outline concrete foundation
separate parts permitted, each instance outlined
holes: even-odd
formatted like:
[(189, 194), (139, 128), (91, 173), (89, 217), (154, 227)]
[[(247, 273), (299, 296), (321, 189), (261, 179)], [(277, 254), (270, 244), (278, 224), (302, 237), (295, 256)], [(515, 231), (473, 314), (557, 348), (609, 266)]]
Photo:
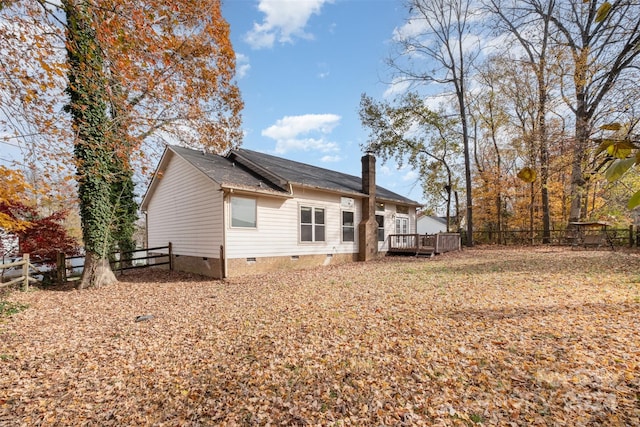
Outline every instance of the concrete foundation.
[(326, 265), (332, 265), (357, 261), (357, 254), (312, 255), (305, 255), (285, 257), (267, 257), (244, 259), (228, 259), (227, 262), (228, 277), (236, 277), (246, 275), (266, 273), (278, 271), (284, 271), (308, 268)]
[[(309, 268), (326, 265), (333, 265), (358, 261), (358, 253), (351, 254), (315, 255), (308, 255), (281, 257), (272, 257), (227, 259), (227, 277), (237, 277), (249, 275)], [(175, 271), (187, 272), (219, 279), (221, 278), (221, 264), (219, 258), (207, 258), (173, 254), (173, 267)], [(168, 269), (168, 264), (160, 267)]]

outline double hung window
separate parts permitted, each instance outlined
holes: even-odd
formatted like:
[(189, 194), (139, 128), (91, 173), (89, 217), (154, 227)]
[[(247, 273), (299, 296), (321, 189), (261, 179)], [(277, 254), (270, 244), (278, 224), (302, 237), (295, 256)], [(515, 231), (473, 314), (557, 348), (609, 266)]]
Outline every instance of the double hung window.
[(383, 242), (385, 240), (384, 221), (384, 215), (376, 215), (376, 220), (378, 225), (377, 236), (379, 242)]
[(300, 206), (300, 240), (303, 242), (325, 242), (325, 209), (316, 207)]
[(350, 211), (342, 211), (342, 242), (355, 242), (355, 231), (354, 212)]

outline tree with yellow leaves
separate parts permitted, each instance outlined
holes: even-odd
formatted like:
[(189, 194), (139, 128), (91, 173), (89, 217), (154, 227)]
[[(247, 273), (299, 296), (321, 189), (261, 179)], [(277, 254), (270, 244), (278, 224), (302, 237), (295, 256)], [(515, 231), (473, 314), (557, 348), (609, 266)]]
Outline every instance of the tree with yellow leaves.
[[(24, 177), (20, 171), (10, 169), (4, 166), (0, 165), (0, 204), (5, 205), (11, 205), (24, 202), (26, 198), (26, 193), (30, 186), (25, 182)], [(0, 212), (0, 228), (7, 232), (17, 232), (25, 229), (28, 223), (22, 219), (13, 217), (1, 211)]]

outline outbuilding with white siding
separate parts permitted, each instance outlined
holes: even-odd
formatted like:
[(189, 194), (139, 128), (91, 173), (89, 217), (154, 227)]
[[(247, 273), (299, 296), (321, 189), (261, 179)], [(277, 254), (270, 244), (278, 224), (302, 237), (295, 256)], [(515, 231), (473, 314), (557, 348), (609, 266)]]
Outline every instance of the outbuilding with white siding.
[(147, 247), (157, 247), (172, 243), (174, 268), (218, 278), (270, 271), (369, 259), (385, 253), (388, 246), (388, 235), (396, 233), (415, 233), (417, 202), (375, 185), (375, 159), (369, 153), (363, 157), (363, 178), (321, 168), (246, 149), (231, 150), (225, 157), (177, 146), (167, 146), (141, 205), (146, 217)]

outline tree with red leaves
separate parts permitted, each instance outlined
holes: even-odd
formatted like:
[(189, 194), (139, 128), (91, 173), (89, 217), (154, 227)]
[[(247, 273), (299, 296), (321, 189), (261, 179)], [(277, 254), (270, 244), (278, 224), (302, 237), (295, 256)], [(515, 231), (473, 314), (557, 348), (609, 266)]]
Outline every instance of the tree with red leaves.
[(58, 252), (74, 255), (78, 253), (79, 247), (78, 242), (69, 235), (63, 224), (68, 213), (65, 209), (46, 216), (40, 215), (35, 208), (26, 205), (19, 202), (10, 203), (6, 202), (0, 202), (0, 213), (17, 221), (21, 221), (26, 224), (24, 228), (14, 232), (19, 241), (19, 253), (29, 253), (32, 260), (37, 261), (49, 260), (54, 263)]

